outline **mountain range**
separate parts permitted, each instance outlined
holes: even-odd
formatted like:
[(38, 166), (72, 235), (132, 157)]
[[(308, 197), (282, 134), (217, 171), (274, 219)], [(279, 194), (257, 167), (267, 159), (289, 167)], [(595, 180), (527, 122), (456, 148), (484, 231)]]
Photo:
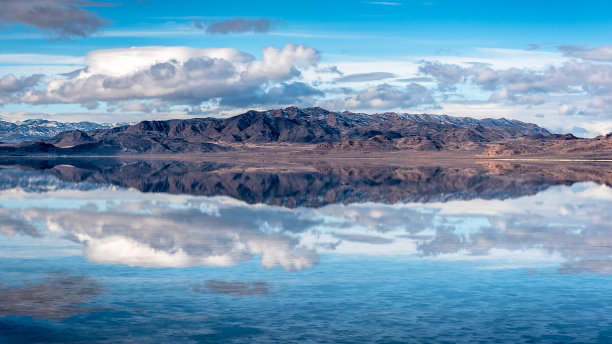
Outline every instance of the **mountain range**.
[(319, 108), (290, 108), (262, 111), (251, 111), (229, 118), (202, 118), (178, 120), (146, 121), (135, 124), (89, 130), (68, 130), (51, 138), (9, 146), (0, 146), (0, 154), (9, 155), (53, 154), (64, 155), (113, 155), (146, 154), (204, 153), (249, 151), (282, 147), (299, 148), (304, 152), (322, 154), (345, 153), (369, 153), (381, 151), (411, 151), (415, 152), (458, 151), (491, 156), (516, 155), (525, 152), (541, 153), (550, 147), (554, 149), (569, 144), (578, 152), (584, 147), (610, 153), (611, 139), (604, 137), (597, 140), (579, 139), (571, 135), (556, 135), (535, 124), (505, 119), (479, 119), (441, 115), (384, 113), (373, 115), (348, 112), (334, 112)]
[(0, 143), (9, 143), (14, 144), (26, 141), (45, 140), (53, 137), (63, 132), (76, 130), (85, 131), (89, 131), (97, 129), (106, 129), (115, 127), (117, 124), (102, 124), (91, 122), (80, 122), (66, 123), (41, 119), (28, 119), (28, 120), (17, 122), (0, 121)]

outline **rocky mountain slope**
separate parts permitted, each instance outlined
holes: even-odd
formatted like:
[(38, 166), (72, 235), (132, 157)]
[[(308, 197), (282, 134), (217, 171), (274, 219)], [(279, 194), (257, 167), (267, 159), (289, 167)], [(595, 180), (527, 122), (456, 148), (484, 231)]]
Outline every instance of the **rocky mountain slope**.
[(87, 131), (98, 129), (107, 129), (116, 126), (111, 124), (101, 124), (90, 122), (85, 122), (65, 123), (40, 119), (31, 119), (26, 121), (16, 122), (0, 121), (0, 143), (11, 143), (13, 144), (28, 141), (42, 140), (51, 138), (63, 132), (76, 130)]
[(323, 152), (338, 150), (397, 150), (401, 149), (428, 150), (468, 150), (483, 149), (487, 144), (535, 135), (546, 137), (551, 135), (547, 130), (534, 124), (504, 119), (478, 119), (440, 115), (383, 113), (370, 115), (347, 112), (332, 112), (319, 108), (302, 109), (291, 107), (283, 109), (264, 111), (251, 111), (226, 119), (215, 118), (157, 121), (144, 121), (134, 125), (88, 131), (75, 130), (62, 133), (51, 139), (14, 147), (2, 147), (1, 154), (31, 154), (37, 152), (48, 154), (116, 154), (213, 152), (246, 148), (261, 145), (287, 144), (308, 145)]
[(485, 157), (502, 158), (506, 157), (510, 158), (515, 157), (529, 158), (548, 157), (583, 158), (612, 159), (612, 133), (591, 139), (580, 139), (570, 134), (562, 135), (550, 135), (545, 137), (533, 136), (518, 139), (513, 141), (501, 143), (491, 144), (487, 148), (481, 155)]

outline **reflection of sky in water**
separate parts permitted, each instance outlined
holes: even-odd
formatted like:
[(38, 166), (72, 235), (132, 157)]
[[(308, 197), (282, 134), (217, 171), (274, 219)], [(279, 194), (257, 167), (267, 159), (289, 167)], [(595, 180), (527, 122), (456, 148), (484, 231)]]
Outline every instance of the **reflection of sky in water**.
[(34, 181), (23, 179), (0, 192), (0, 342), (90, 343), (171, 342), (422, 342), (608, 342), (612, 335), (611, 275), (612, 231), (612, 188), (591, 183), (552, 187), (535, 195), (503, 200), (474, 200), (434, 203), (329, 205), (321, 208), (287, 208), (264, 205), (252, 205), (226, 197), (204, 197), (142, 193), (132, 190), (79, 184), (49, 185), (38, 177)]
[[(266, 205), (251, 205), (226, 197), (202, 197), (160, 194), (145, 194), (130, 190), (101, 187), (86, 190), (65, 188), (33, 193), (18, 186), (0, 192), (0, 233), (7, 237), (15, 236), (22, 245), (39, 245), (36, 241), (53, 239), (82, 245), (87, 259), (93, 262), (155, 267), (216, 266), (232, 266), (257, 258), (266, 269), (280, 266), (288, 271), (310, 268), (319, 261), (319, 255), (328, 253), (408, 256), (421, 259), (490, 261), (501, 267), (559, 266), (564, 271), (612, 272), (612, 241), (611, 222), (612, 189), (592, 183), (578, 183), (570, 187), (556, 186), (535, 195), (503, 200), (461, 200), (437, 203), (380, 204), (370, 203), (291, 209)], [(6, 240), (4, 245), (11, 245), (11, 240)]]

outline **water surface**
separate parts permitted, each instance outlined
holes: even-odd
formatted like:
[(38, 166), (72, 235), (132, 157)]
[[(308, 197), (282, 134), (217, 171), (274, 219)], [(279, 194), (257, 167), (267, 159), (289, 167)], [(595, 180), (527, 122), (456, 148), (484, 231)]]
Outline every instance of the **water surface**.
[(0, 342), (80, 343), (167, 342), (393, 342), (609, 342), (612, 338), (612, 196), (610, 166), (483, 163), (409, 165), (343, 164), (322, 162), (271, 167), (220, 162), (16, 159), (1, 162), (0, 176)]

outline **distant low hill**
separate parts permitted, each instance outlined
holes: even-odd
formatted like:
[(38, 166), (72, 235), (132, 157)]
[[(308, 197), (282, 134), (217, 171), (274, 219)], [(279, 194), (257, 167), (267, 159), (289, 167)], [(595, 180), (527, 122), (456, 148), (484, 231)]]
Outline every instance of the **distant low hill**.
[(484, 157), (500, 158), (501, 157), (514, 157), (519, 156), (524, 158), (545, 156), (554, 157), (583, 158), (612, 159), (612, 133), (596, 137), (592, 139), (579, 139), (570, 134), (562, 135), (553, 135), (547, 138), (535, 137), (528, 137), (506, 142), (497, 143), (489, 145), (482, 155)]
[(262, 111), (251, 111), (229, 118), (206, 118), (181, 120), (145, 121), (136, 124), (104, 129), (66, 131), (50, 139), (9, 147), (2, 147), (0, 154), (97, 154), (108, 155), (125, 154), (214, 152), (245, 149), (264, 145), (269, 146), (280, 144), (306, 145), (319, 152), (349, 151), (410, 150), (430, 151), (451, 150), (482, 150), (492, 143), (505, 142), (528, 137), (549, 138), (552, 134), (545, 129), (534, 124), (505, 119), (478, 119), (440, 115), (383, 113), (379, 114), (368, 114), (345, 112), (333, 112), (320, 108), (290, 108)]
[(14, 122), (0, 121), (0, 143), (9, 143), (14, 144), (26, 141), (45, 140), (53, 137), (63, 132), (75, 130), (88, 131), (98, 129), (107, 129), (115, 126), (111, 124), (101, 124), (90, 122), (85, 122), (65, 123), (40, 119), (30, 119), (19, 122)]

